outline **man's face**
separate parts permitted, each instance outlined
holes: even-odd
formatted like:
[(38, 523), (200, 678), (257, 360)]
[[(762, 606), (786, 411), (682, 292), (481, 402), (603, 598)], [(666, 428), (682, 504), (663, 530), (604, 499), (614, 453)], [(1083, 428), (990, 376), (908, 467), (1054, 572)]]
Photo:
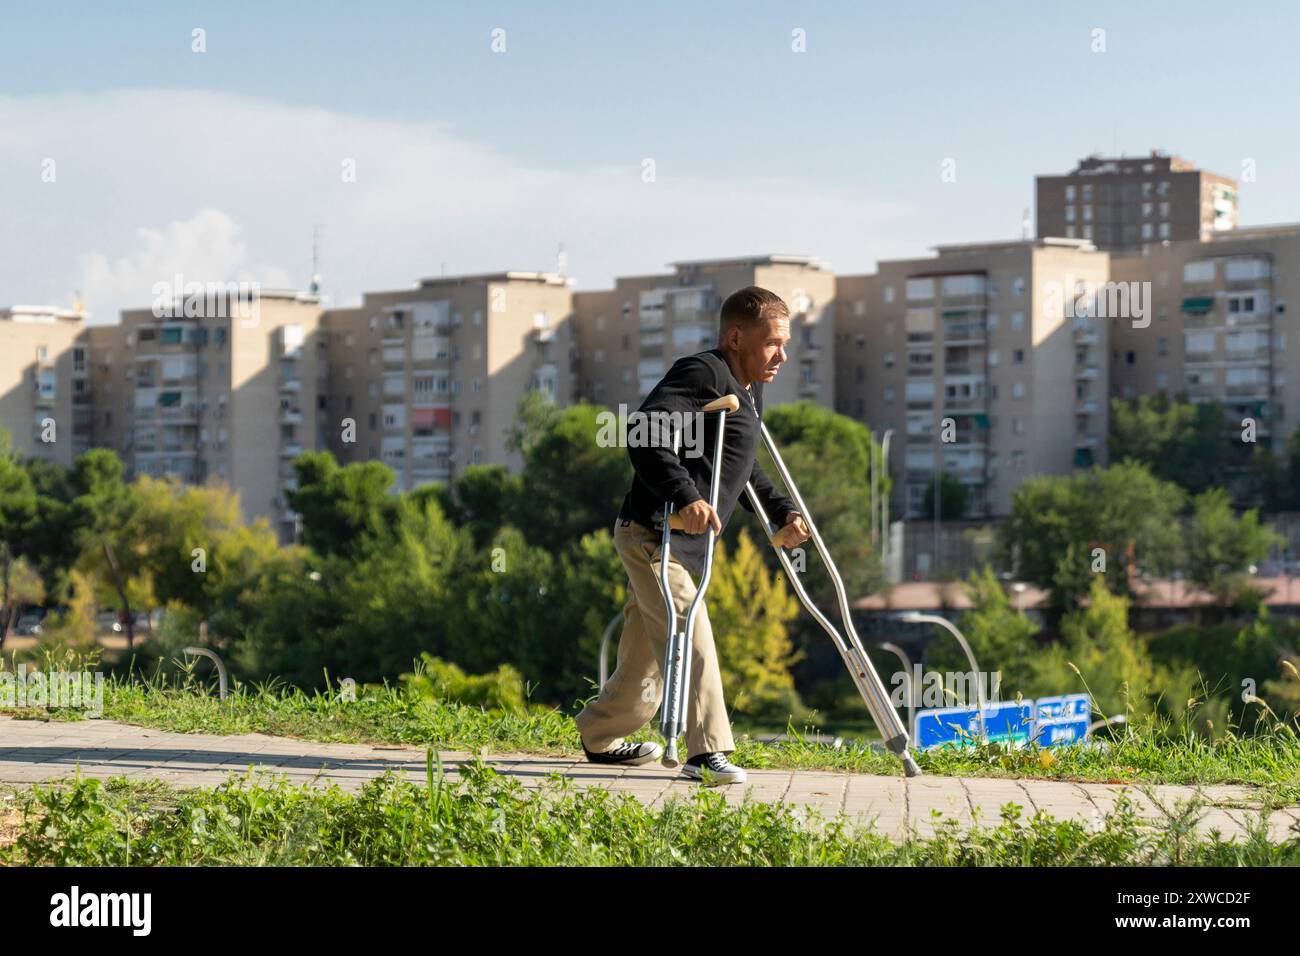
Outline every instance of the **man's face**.
[(756, 381), (766, 383), (773, 380), (779, 368), (787, 359), (785, 348), (790, 340), (789, 319), (783, 316), (778, 318), (767, 318), (748, 329), (732, 329), (731, 334), (737, 337), (738, 360), (745, 377), (750, 382)]

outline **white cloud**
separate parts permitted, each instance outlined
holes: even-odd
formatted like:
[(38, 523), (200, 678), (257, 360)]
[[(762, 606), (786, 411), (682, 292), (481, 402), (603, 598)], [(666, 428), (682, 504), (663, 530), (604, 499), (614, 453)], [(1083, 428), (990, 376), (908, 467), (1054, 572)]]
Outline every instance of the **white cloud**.
[[(0, 301), (42, 301), (64, 304), (78, 286), (98, 319), (111, 319), (118, 308), (148, 305), (151, 285), (175, 274), (254, 279), (266, 286), (305, 286), (310, 279), (312, 226), (323, 223), (323, 285), (340, 305), (355, 302), (363, 290), (393, 289), (446, 267), (449, 274), (506, 269), (552, 269), (561, 240), (580, 288), (608, 287), (615, 275), (654, 273), (675, 259), (771, 252), (818, 254), (838, 268), (866, 269), (878, 258), (915, 253), (915, 244), (883, 238), (911, 209), (901, 202), (849, 194), (794, 177), (777, 180), (747, 176), (738, 160), (736, 174), (714, 178), (658, 160), (656, 183), (641, 182), (641, 156), (629, 156), (625, 166), (551, 169), (456, 135), (439, 123), (375, 119), (206, 91), (125, 91), (0, 99), (0, 185), (14, 185), (9, 228), (0, 232)], [(40, 182), (40, 162), (48, 156), (58, 162), (57, 182)], [(355, 161), (356, 182), (344, 182), (344, 161)]]
[(82, 256), (79, 289), (98, 321), (111, 320), (121, 309), (142, 306), (141, 290), (149, 290), (158, 281), (174, 282), (174, 277), (182, 276), (182, 284), (190, 282), (256, 281), (271, 289), (290, 285), (289, 275), (281, 268), (251, 264), (238, 226), (228, 215), (216, 209), (203, 209), (189, 220), (170, 223), (163, 229), (138, 228), (139, 249), (115, 260), (98, 251)]

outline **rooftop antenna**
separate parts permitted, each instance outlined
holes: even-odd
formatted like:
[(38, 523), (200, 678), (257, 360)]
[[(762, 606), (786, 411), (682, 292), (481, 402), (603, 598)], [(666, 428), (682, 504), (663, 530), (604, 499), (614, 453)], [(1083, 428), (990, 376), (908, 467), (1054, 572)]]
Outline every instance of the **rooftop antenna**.
[(558, 246), (557, 259), (557, 274), (562, 277), (565, 276), (567, 268), (567, 256), (564, 247), (564, 243), (561, 241)]
[(319, 269), (320, 249), (320, 241), (323, 228), (322, 224), (316, 223), (313, 228), (312, 259), (312, 272), (310, 286), (310, 292), (314, 295), (319, 294), (321, 283), (321, 278)]
[(1030, 219), (1030, 208), (1026, 207), (1024, 210), (1021, 222), (1022, 230), (1022, 240), (1028, 240), (1030, 237), (1029, 233), (1031, 224)]

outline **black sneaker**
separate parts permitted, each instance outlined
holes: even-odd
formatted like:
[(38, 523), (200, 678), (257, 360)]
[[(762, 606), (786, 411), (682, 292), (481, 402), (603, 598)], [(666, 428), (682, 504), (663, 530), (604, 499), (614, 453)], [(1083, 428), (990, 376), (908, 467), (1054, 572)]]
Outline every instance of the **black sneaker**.
[(708, 786), (746, 782), (746, 774), (743, 769), (730, 763), (726, 755), (720, 752), (710, 752), (690, 758), (680, 769), (683, 774), (694, 779), (698, 779)]
[(588, 761), (593, 763), (604, 764), (640, 765), (658, 759), (664, 750), (660, 744), (649, 742), (635, 743), (625, 742), (609, 750), (601, 752), (592, 752), (583, 745), (584, 752)]

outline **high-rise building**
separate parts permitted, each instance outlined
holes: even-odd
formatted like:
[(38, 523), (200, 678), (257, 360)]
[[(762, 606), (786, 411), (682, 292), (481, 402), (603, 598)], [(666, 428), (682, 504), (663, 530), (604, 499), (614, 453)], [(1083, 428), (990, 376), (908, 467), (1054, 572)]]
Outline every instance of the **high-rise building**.
[(694, 260), (672, 263), (673, 274), (616, 278), (614, 289), (575, 293), (573, 300), (581, 398), (612, 407), (638, 405), (677, 358), (717, 346), (720, 306), (729, 294), (745, 287), (758, 286), (778, 294), (791, 309), (791, 340), (787, 348), (788, 362), (764, 391), (766, 406), (806, 399), (830, 407), (834, 401), (834, 275), (813, 257), (790, 255), (765, 255), (725, 259)]
[(562, 406), (571, 403), (573, 394), (571, 292), (566, 278), (550, 273), (505, 272), (492, 274), (428, 279), (405, 291), (365, 293), (361, 307), (331, 310), (325, 315), (330, 360), (328, 446), (342, 463), (379, 458), (396, 472), (401, 489), (435, 481), (448, 482), (470, 465), (496, 463), (518, 471), (523, 461), (505, 446), (520, 399), (534, 387)]
[(1062, 474), (1106, 460), (1108, 323), (1088, 314), (1082, 294), (1108, 280), (1108, 255), (1082, 240), (1045, 240), (939, 246), (935, 257), (881, 262), (875, 275), (839, 277), (837, 289), (837, 410), (868, 423), (879, 435), (892, 428), (891, 474), (894, 478), (895, 514), (925, 518), (924, 497), (940, 469), (966, 485), (969, 518), (1007, 514), (1012, 490), (1024, 478), (1037, 473)]
[(95, 444), (117, 450), (131, 475), (173, 476), (188, 483), (225, 482), (239, 492), (245, 518), (265, 517), (284, 539), (292, 538), (297, 516), (288, 508), (282, 489), (293, 486), (292, 458), (323, 445), (317, 416), (323, 413), (326, 362), (320, 329), (320, 299), (308, 293), (261, 291), (242, 302), (212, 295), (201, 304), (179, 299), (174, 308), (126, 310), (117, 325), (92, 327), (86, 331), (93, 365)]
[(1092, 242), (1099, 249), (1113, 251), (1138, 251), (1147, 245), (1166, 241), (1209, 239), (1212, 235), (1236, 227), (1238, 206), (1237, 183), (1231, 178), (1200, 170), (1183, 159), (1153, 150), (1148, 157), (1106, 158), (1094, 155), (1084, 159), (1068, 174), (1036, 177), (1037, 236), (1078, 238)]
[(80, 339), (84, 326), (79, 312), (44, 306), (15, 306), (0, 310), (0, 425), (12, 432), (14, 450), (25, 456), (42, 458), (67, 466), (90, 445), (88, 349)]
[(1280, 226), (1238, 229), (1213, 236), (1209, 241), (1177, 242), (1149, 247), (1144, 254), (1112, 258), (1112, 276), (1118, 280), (1148, 283), (1153, 319), (1146, 327), (1120, 322), (1112, 336), (1110, 386), (1113, 397), (1132, 398), (1148, 394), (1184, 395), (1193, 402), (1220, 402), (1227, 409), (1225, 427), (1241, 435), (1245, 418), (1254, 421), (1258, 441), (1280, 447), (1286, 436), (1300, 425), (1300, 416), (1287, 400), (1300, 394), (1300, 327), (1295, 314), (1300, 304), (1300, 223)]

